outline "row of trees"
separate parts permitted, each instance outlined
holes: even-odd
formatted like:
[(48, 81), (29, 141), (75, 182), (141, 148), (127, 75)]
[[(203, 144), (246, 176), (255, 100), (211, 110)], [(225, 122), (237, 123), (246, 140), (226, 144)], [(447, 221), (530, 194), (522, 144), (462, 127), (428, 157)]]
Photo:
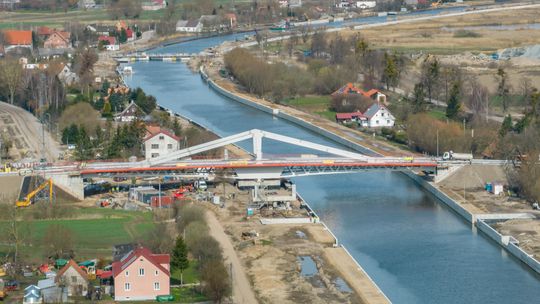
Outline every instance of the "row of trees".
[[(199, 206), (187, 203), (183, 203), (174, 205), (172, 217), (176, 219), (176, 223), (175, 232), (172, 234), (170, 227), (163, 223), (156, 224), (156, 229), (152, 231), (148, 238), (148, 246), (156, 252), (167, 253), (171, 253), (171, 268), (172, 272), (180, 271), (181, 275), (181, 283), (183, 283), (183, 273), (195, 260), (201, 276), (202, 286), (202, 291), (208, 298), (217, 303), (221, 303), (223, 299), (231, 294), (232, 288), (229, 274), (223, 262), (223, 257), (222, 250), (219, 244), (209, 233), (209, 228), (206, 221), (205, 209)], [(175, 233), (178, 236), (174, 238)]]

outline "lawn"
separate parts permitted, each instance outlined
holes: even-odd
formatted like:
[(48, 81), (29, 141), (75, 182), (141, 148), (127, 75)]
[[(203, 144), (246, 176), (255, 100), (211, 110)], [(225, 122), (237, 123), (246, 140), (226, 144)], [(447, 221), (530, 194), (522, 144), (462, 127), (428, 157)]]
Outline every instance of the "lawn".
[[(197, 268), (198, 268), (198, 261), (194, 260), (191, 260), (188, 269), (185, 270), (183, 274), (183, 283), (186, 284), (191, 284), (200, 282), (200, 274)], [(180, 283), (181, 274), (179, 270), (174, 270), (171, 275), (171, 284), (174, 285), (179, 285)]]
[(430, 116), (439, 120), (447, 120), (446, 113), (445, 109), (441, 108), (435, 108), (431, 110), (428, 113)]
[(174, 297), (176, 303), (191, 303), (204, 302), (209, 300), (204, 296), (204, 295), (200, 293), (192, 287), (185, 287), (181, 288), (171, 288), (171, 293)]
[[(144, 241), (147, 237), (148, 231), (153, 228), (152, 215), (148, 212), (131, 212), (119, 210), (103, 209), (91, 209), (77, 209), (73, 218), (67, 219), (43, 220), (25, 220), (29, 233), (29, 245), (22, 248), (22, 253), (34, 260), (39, 260), (43, 258), (43, 239), (48, 227), (53, 224), (59, 224), (64, 226), (72, 231), (74, 248), (78, 258), (110, 257), (113, 245), (118, 244), (136, 241)], [(0, 231), (4, 231), (9, 223), (5, 221), (0, 221)], [(0, 246), (0, 252), (5, 252), (8, 248), (4, 246)]]

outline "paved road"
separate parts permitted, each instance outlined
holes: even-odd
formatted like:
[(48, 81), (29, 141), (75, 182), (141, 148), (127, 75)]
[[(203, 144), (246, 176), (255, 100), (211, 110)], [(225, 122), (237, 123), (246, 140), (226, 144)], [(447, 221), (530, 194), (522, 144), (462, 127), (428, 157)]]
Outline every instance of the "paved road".
[(258, 303), (254, 294), (253, 289), (244, 271), (244, 269), (237, 256), (233, 246), (230, 240), (223, 230), (223, 228), (213, 213), (210, 210), (207, 214), (208, 224), (210, 228), (210, 235), (216, 239), (220, 244), (223, 250), (223, 254), (225, 258), (225, 262), (227, 266), (232, 264), (233, 280), (233, 303), (244, 304)]
[[(42, 128), (41, 124), (37, 118), (27, 111), (19, 107), (11, 105), (8, 103), (0, 102), (0, 114), (8, 114), (13, 120), (19, 131), (19, 135), (23, 138), (29, 150), (30, 156), (36, 160), (41, 159), (42, 149)], [(60, 151), (59, 144), (53, 139), (49, 133), (45, 129), (45, 156), (48, 161), (56, 161)]]

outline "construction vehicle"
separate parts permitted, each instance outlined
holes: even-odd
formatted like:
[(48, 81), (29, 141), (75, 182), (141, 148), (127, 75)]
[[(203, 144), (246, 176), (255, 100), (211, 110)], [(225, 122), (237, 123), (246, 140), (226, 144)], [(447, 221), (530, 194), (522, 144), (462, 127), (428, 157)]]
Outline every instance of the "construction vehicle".
[(0, 301), (2, 301), (7, 297), (7, 293), (5, 289), (5, 284), (3, 280), (1, 278), (0, 281)]
[[(48, 197), (49, 201), (52, 201), (53, 193), (53, 183), (52, 179), (50, 179), (41, 184), (36, 188), (25, 196), (16, 201), (16, 206), (19, 207), (25, 207), (29, 206), (37, 199), (38, 195), (48, 188)], [(22, 182), (25, 184), (26, 180)]]

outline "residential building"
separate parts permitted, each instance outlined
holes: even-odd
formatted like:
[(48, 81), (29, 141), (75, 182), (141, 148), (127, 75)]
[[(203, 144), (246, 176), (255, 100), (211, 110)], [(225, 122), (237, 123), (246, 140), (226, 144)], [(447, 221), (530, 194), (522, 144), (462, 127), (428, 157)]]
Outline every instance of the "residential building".
[(55, 279), (55, 283), (63, 285), (67, 288), (68, 292), (68, 296), (85, 296), (88, 291), (88, 285), (89, 281), (87, 275), (77, 264), (74, 260), (70, 260), (57, 274)]
[(71, 34), (70, 32), (54, 30), (46, 39), (44, 43), (44, 48), (51, 49), (66, 49), (71, 47)]
[(122, 244), (114, 245), (113, 248), (113, 260), (114, 262), (119, 261), (125, 256), (132, 251), (137, 248), (137, 245), (132, 243), (128, 243), (126, 244)]
[(79, 77), (78, 76), (75, 72), (71, 71), (70, 67), (68, 65), (64, 65), (64, 66), (58, 75), (59, 80), (65, 85), (72, 85), (78, 82), (79, 81)]
[(170, 294), (170, 256), (167, 254), (153, 254), (149, 249), (142, 247), (138, 247), (125, 256), (119, 261), (113, 262), (112, 267), (114, 282), (114, 297), (115, 301), (155, 300), (157, 296)]
[(96, 4), (94, 0), (79, 0), (78, 2), (78, 6), (80, 9), (84, 9), (95, 8), (96, 6)]
[(33, 48), (32, 31), (20, 30), (3, 30), (5, 49), (5, 53), (15, 48), (26, 48), (31, 49)]
[(0, 8), (4, 8), (11, 9), (15, 8), (21, 1), (22, 0), (0, 0)]
[(38, 26), (36, 33), (38, 37), (44, 40), (48, 38), (53, 32), (53, 29), (50, 28), (46, 26), (40, 26), (39, 28)]
[(163, 0), (154, 0), (150, 1), (144, 2), (142, 4), (142, 9), (148, 11), (153, 11), (165, 8), (167, 6), (167, 2)]
[(383, 104), (376, 102), (368, 108), (364, 115), (368, 119), (367, 127), (373, 128), (380, 127), (393, 127), (395, 123), (395, 118), (387, 108)]
[(336, 113), (336, 122), (340, 123), (344, 123), (357, 122), (361, 124), (361, 126), (366, 126), (367, 124), (367, 119), (364, 115), (364, 114), (359, 111), (355, 112), (349, 113)]
[(109, 51), (115, 51), (119, 50), (119, 46), (115, 37), (102, 35), (98, 37), (98, 41), (103, 43), (104, 48)]
[(357, 6), (355, 7), (362, 9), (366, 9), (375, 8), (376, 6), (376, 1), (357, 1), (355, 5)]
[(202, 32), (203, 26), (203, 24), (198, 20), (200, 19), (192, 19), (188, 20), (179, 20), (176, 25), (176, 31), (179, 32), (183, 32), (198, 33)]
[(362, 95), (371, 99), (377, 102), (385, 104), (386, 102), (386, 95), (380, 92), (380, 91), (376, 89), (372, 89), (368, 91), (367, 92), (355, 86), (351, 83), (347, 83), (346, 85), (340, 88), (330, 95), (333, 95), (331, 96), (344, 95), (357, 94)]
[(180, 149), (180, 138), (176, 136), (171, 132), (164, 129), (158, 128), (158, 130), (151, 131), (149, 130), (143, 142), (143, 146), (146, 160), (161, 156), (171, 153)]
[(115, 120), (119, 122), (131, 122), (138, 118), (142, 117), (146, 115), (142, 109), (136, 104), (132, 100), (131, 102), (122, 112), (115, 115)]
[(68, 58), (72, 58), (74, 53), (74, 49), (70, 47), (71, 48), (38, 48), (38, 57), (42, 59), (46, 59), (57, 58), (66, 54)]

